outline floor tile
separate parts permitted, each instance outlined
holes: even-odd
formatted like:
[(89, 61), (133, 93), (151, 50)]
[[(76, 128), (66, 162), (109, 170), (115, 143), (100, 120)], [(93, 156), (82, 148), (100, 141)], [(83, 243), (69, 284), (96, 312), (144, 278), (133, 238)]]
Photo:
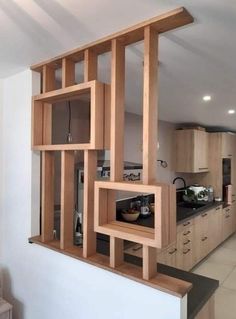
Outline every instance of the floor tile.
[(235, 290), (236, 293), (236, 268), (233, 269), (233, 270), (228, 276), (223, 283), (222, 286), (229, 289)]
[(233, 237), (230, 237), (227, 241), (223, 243), (221, 247), (231, 249), (236, 251), (236, 236), (231, 236)]
[(220, 247), (212, 253), (207, 259), (207, 261), (226, 265), (236, 266), (236, 253), (231, 249), (223, 247)]
[(231, 290), (223, 287), (219, 287), (216, 292), (215, 297), (215, 319), (235, 319), (236, 317), (236, 291)]
[(205, 261), (193, 270), (193, 274), (194, 273), (205, 276), (211, 278), (216, 279), (220, 281), (220, 284), (227, 278), (234, 268), (234, 266), (230, 265), (221, 264), (213, 262), (206, 260), (208, 261)]

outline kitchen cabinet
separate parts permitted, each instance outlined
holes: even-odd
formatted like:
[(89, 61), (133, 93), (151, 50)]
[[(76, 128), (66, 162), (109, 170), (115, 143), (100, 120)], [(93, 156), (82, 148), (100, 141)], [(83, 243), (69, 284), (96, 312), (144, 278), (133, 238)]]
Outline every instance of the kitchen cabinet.
[(174, 267), (177, 267), (177, 243), (175, 243), (171, 245), (166, 249), (164, 250), (162, 254), (158, 254), (157, 257), (158, 262), (162, 262), (167, 265)]
[(230, 133), (221, 133), (222, 139), (222, 158), (232, 158), (235, 152), (234, 149), (234, 143), (235, 135)]
[(222, 220), (223, 216), (222, 211), (222, 206), (219, 206), (209, 211), (209, 224), (208, 222), (209, 227), (208, 231), (209, 237), (209, 251), (211, 251), (215, 249), (222, 241)]
[(208, 162), (208, 133), (204, 131), (193, 129), (188, 129), (184, 130), (175, 130), (175, 171), (178, 172), (194, 173), (207, 172), (209, 171)]
[(178, 232), (177, 233), (177, 260), (176, 267), (185, 270), (189, 270), (193, 267), (194, 263), (194, 254), (195, 256), (194, 247), (194, 230), (193, 219), (190, 224), (186, 226), (187, 222), (182, 224), (180, 228), (179, 226), (180, 231)]
[(211, 212), (205, 212), (200, 215), (196, 217), (195, 218), (195, 223), (194, 228), (195, 236), (194, 234), (195, 239), (194, 244), (195, 242), (195, 253), (194, 260), (196, 264), (208, 254), (210, 250), (209, 237), (209, 213)]
[[(199, 215), (181, 223), (177, 224), (177, 234), (176, 241), (166, 248), (162, 250), (160, 249), (157, 250), (157, 262), (188, 271), (192, 269), (197, 264), (234, 232), (236, 231), (236, 203), (223, 209), (221, 205), (203, 212)], [(125, 253), (133, 255), (142, 258), (142, 245), (137, 244), (125, 250)]]
[(223, 241), (229, 237), (233, 232), (233, 225), (232, 227), (233, 219), (233, 211), (231, 206), (228, 206), (223, 209), (222, 232), (222, 241)]

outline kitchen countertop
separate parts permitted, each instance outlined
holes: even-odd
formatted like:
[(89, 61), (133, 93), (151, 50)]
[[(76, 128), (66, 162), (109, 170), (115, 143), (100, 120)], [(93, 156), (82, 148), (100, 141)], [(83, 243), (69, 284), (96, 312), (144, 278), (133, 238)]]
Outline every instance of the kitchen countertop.
[[(157, 263), (157, 272), (176, 278), (189, 282), (193, 284), (192, 288), (188, 294), (187, 307), (187, 319), (194, 319), (197, 314), (203, 307), (210, 298), (215, 292), (219, 285), (219, 281), (188, 272), (165, 265)], [(105, 255), (109, 255), (109, 244), (107, 241), (99, 240), (97, 242), (97, 252)], [(125, 254), (125, 261), (138, 266), (142, 267), (142, 260), (140, 257), (132, 256), (128, 254)]]
[(210, 202), (203, 206), (196, 209), (187, 208), (185, 207), (181, 207), (177, 205), (177, 212), (176, 210), (177, 218), (177, 224), (184, 221), (196, 216), (206, 211), (217, 207), (224, 204), (223, 202)]
[[(177, 204), (176, 218), (177, 216), (177, 224), (181, 223), (190, 219), (206, 211), (217, 207), (225, 204), (222, 202), (211, 202), (206, 204), (206, 205), (196, 209), (194, 209), (183, 207), (179, 207)], [(138, 218), (137, 222), (132, 222), (132, 224), (135, 224), (147, 227), (154, 228), (154, 216), (152, 213), (149, 217), (143, 218)], [(122, 218), (118, 218), (118, 220), (123, 221), (123, 219)]]

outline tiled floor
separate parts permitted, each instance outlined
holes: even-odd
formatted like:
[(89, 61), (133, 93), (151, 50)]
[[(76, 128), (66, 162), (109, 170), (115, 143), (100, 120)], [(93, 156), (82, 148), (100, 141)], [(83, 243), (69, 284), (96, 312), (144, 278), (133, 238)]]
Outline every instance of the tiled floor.
[(220, 286), (216, 293), (215, 305), (216, 309), (216, 319), (236, 319), (236, 233), (225, 242), (210, 255), (200, 264), (194, 268), (193, 272), (202, 275), (219, 280), (220, 282)]

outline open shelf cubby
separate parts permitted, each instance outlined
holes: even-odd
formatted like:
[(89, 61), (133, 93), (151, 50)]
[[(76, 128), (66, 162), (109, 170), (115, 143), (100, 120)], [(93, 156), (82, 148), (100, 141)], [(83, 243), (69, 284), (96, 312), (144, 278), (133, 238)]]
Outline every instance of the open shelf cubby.
[[(131, 241), (152, 247), (158, 248), (162, 248), (168, 245), (173, 239), (176, 233), (176, 222), (174, 223), (176, 217), (175, 202), (175, 195), (173, 187), (171, 185), (161, 184), (147, 185), (139, 183), (128, 182), (95, 181), (95, 196), (94, 219), (95, 231), (104, 234), (118, 238)], [(124, 191), (138, 193), (154, 194), (155, 211), (154, 222), (154, 228), (151, 228), (130, 223), (118, 221), (116, 219), (116, 191)]]
[[(33, 150), (47, 150), (51, 151), (62, 150), (86, 150), (103, 149), (104, 145), (104, 92), (105, 88), (103, 83), (94, 80), (88, 82), (79, 84), (64, 88), (40, 94), (33, 97), (32, 109), (32, 146)], [(77, 100), (83, 98), (84, 96), (88, 96), (90, 109), (89, 112), (89, 129), (90, 131), (88, 141), (87, 143), (68, 143), (54, 144), (52, 137), (52, 122), (53, 108), (57, 102), (58, 103)], [(62, 127), (61, 129), (66, 129)]]

